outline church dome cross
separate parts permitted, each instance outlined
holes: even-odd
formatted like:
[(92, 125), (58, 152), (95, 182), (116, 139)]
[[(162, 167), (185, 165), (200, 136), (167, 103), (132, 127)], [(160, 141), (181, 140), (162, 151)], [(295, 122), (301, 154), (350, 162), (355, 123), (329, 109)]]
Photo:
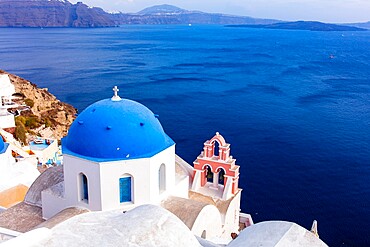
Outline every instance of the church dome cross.
[(117, 86), (114, 86), (113, 88), (114, 94), (112, 98), (110, 99), (113, 101), (120, 101), (121, 99), (119, 95), (118, 94), (119, 90)]

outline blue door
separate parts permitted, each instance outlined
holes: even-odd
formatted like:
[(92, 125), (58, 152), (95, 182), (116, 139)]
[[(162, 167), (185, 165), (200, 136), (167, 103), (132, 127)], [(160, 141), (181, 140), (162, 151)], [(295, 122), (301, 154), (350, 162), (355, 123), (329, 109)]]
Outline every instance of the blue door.
[(131, 195), (131, 177), (124, 177), (119, 179), (120, 193), (120, 201), (121, 203), (125, 202), (129, 202), (132, 200)]

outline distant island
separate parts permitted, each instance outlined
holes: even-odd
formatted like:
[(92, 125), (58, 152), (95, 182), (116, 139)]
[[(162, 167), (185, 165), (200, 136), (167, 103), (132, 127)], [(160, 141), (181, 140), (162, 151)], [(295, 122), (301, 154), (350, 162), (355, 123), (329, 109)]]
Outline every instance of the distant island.
[(297, 21), (295, 22), (284, 22), (262, 25), (226, 25), (229, 27), (242, 27), (255, 28), (276, 29), (301, 30), (318, 31), (366, 31), (367, 29), (357, 27), (353, 26), (344, 25), (330, 24), (320, 22), (308, 21)]
[(344, 25), (351, 26), (360, 28), (369, 29), (370, 31), (370, 21), (362, 23), (351, 23), (341, 24)]
[(331, 31), (356, 31), (363, 30), (362, 28), (370, 28), (370, 23), (358, 23), (337, 25), (314, 22), (283, 22), (280, 20), (255, 18), (244, 16), (229, 15), (218, 13), (207, 13), (199, 11), (187, 10), (166, 4), (149, 7), (136, 13), (109, 13), (100, 8), (94, 7), (90, 7), (81, 2), (73, 4), (66, 0), (0, 0), (0, 27), (37, 27), (41, 28), (46, 27), (113, 27), (121, 25), (137, 24), (142, 25), (167, 24), (208, 24), (229, 25), (243, 27), (310, 30)]

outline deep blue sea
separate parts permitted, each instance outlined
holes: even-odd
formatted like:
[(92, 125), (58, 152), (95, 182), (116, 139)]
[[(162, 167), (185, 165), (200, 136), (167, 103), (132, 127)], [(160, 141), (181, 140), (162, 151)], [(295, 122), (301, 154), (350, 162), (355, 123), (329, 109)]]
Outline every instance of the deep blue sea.
[(231, 145), (231, 153), (236, 159), (241, 168), (240, 186), (243, 190), (242, 201), (242, 212), (251, 213), (255, 222), (266, 220), (283, 220), (294, 221), (309, 229), (314, 219), (318, 220), (319, 236), (331, 246), (370, 246), (370, 32), (320, 32), (235, 28), (220, 26), (129, 26), (117, 28), (83, 29), (0, 29), (0, 68), (28, 79), (42, 87), (46, 87), (61, 100), (70, 103), (81, 111), (92, 102), (112, 96), (113, 85), (119, 86), (121, 97), (129, 98), (143, 103), (159, 116), (165, 130), (176, 142), (177, 153), (191, 164), (203, 148), (203, 143), (219, 131)]

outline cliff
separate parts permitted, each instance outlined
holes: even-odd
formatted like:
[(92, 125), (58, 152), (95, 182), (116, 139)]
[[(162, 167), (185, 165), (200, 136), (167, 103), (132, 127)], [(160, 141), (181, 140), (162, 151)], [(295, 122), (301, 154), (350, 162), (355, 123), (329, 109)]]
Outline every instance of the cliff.
[(108, 27), (116, 25), (115, 24), (110, 15), (100, 8), (91, 8), (80, 2), (76, 4), (72, 4), (68, 1), (48, 0), (0, 0), (0, 27)]
[[(20, 116), (28, 119), (30, 123), (25, 127), (28, 127), (30, 133), (34, 133), (36, 135), (40, 135), (45, 129), (50, 130), (55, 138), (59, 139), (66, 135), (69, 127), (75, 118), (77, 111), (74, 107), (66, 103), (60, 101), (45, 88), (39, 88), (33, 83), (18, 76), (8, 73), (0, 69), (0, 74), (8, 74), (11, 81), (15, 87), (17, 95), (22, 98), (20, 103), (25, 102), (30, 108), (29, 110), (21, 111)], [(33, 120), (34, 124), (31, 124)]]
[[(275, 29), (292, 29), (322, 31), (358, 31), (362, 28), (370, 29), (370, 22), (364, 23), (344, 24), (338, 25), (315, 22), (288, 22), (282, 23), (279, 20), (255, 18), (244, 16), (229, 15), (217, 13), (207, 13), (199, 11), (187, 10), (179, 8), (175, 6), (164, 4), (146, 8), (136, 13), (107, 13), (103, 9), (95, 7), (90, 7), (80, 2), (73, 4), (66, 0), (0, 0), (0, 27), (112, 27), (120, 25), (135, 24), (143, 25), (144, 24), (218, 24), (231, 25), (259, 25), (252, 27)], [(359, 29), (353, 28), (358, 27)]]
[(80, 2), (73, 4), (65, 0), (0, 0), (0, 27), (113, 27), (118, 25), (133, 24), (234, 24), (268, 24), (278, 22), (274, 20), (260, 19), (248, 17), (219, 14), (206, 13), (198, 11), (189, 11), (169, 5), (157, 5), (132, 14), (124, 13), (111, 14), (106, 12), (100, 8), (90, 7)]

